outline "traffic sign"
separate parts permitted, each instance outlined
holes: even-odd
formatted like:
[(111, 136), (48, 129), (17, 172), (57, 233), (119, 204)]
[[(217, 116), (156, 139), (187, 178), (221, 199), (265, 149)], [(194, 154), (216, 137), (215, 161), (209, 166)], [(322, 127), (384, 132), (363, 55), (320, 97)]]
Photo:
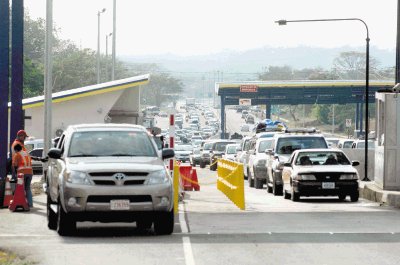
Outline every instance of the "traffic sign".
[(249, 93), (257, 93), (258, 91), (258, 86), (256, 85), (240, 85), (240, 92)]
[(352, 119), (346, 119), (346, 127), (351, 127), (352, 125)]
[(239, 105), (246, 106), (251, 106), (251, 99), (239, 99)]

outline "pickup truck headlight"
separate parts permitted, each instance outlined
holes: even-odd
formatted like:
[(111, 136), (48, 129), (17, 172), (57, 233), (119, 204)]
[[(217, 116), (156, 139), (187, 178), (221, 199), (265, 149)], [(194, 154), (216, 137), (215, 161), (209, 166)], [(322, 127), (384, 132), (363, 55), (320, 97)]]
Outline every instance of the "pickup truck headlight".
[(68, 183), (77, 184), (90, 185), (92, 184), (87, 174), (87, 173), (79, 171), (66, 171), (66, 180)]
[(356, 174), (343, 174), (340, 176), (340, 180), (357, 180), (358, 178)]
[(295, 179), (298, 180), (310, 180), (308, 181), (316, 180), (316, 177), (314, 175), (310, 174), (300, 174), (296, 176)]
[(160, 184), (167, 183), (169, 180), (169, 176), (165, 170), (158, 170), (160, 171), (155, 171), (150, 173), (147, 182), (148, 185)]

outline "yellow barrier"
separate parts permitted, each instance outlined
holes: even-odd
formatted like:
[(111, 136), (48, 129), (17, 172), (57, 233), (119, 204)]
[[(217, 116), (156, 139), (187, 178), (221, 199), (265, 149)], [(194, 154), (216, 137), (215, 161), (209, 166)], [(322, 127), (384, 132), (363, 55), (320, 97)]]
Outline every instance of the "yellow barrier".
[(217, 184), (217, 188), (227, 196), (236, 206), (242, 210), (245, 210), (244, 185), (243, 164), (224, 159), (218, 159), (218, 166), (217, 171), (218, 175)]
[(179, 200), (179, 166), (175, 161), (174, 165), (173, 176), (174, 198), (174, 213), (177, 214), (179, 210), (178, 206)]

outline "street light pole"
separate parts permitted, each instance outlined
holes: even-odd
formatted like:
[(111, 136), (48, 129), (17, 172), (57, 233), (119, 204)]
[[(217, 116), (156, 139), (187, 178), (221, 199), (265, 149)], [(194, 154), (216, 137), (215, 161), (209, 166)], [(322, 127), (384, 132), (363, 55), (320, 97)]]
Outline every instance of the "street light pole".
[(110, 34), (106, 34), (106, 58), (105, 65), (106, 63), (105, 70), (106, 82), (109, 81), (108, 70), (108, 37), (112, 36), (112, 33), (108, 33)]
[(112, 67), (111, 80), (115, 80), (115, 70), (116, 52), (116, 0), (114, 0), (113, 3), (113, 20), (112, 45)]
[[(370, 181), (368, 177), (368, 140), (369, 118), (369, 63), (369, 42), (370, 42), (368, 26), (362, 19), (356, 18), (343, 18), (339, 19), (324, 19), (302, 20), (279, 20), (274, 22), (281, 26), (283, 25), (287, 25), (287, 23), (308, 22), (322, 22), (345, 21), (359, 21), (363, 23), (366, 29), (366, 79), (365, 100), (366, 109), (365, 118), (365, 168), (364, 166), (365, 171), (365, 175), (363, 181)], [(362, 130), (362, 128), (359, 129)]]
[(106, 10), (104, 7), (102, 10), (97, 12), (98, 20), (98, 33), (97, 50), (97, 84), (101, 83), (100, 82), (100, 14), (105, 12)]

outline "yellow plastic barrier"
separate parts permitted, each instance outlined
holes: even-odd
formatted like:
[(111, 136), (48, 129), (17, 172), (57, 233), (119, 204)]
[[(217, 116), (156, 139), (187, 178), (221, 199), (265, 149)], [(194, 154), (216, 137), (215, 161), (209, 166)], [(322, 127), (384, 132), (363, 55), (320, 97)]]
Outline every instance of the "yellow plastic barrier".
[(236, 206), (242, 210), (245, 210), (244, 185), (243, 164), (223, 159), (218, 159), (218, 166), (217, 171), (218, 175), (217, 184), (217, 188), (227, 196)]
[(178, 207), (179, 199), (179, 166), (175, 161), (174, 165), (173, 176), (174, 197), (174, 213), (177, 214), (179, 210), (179, 205)]

